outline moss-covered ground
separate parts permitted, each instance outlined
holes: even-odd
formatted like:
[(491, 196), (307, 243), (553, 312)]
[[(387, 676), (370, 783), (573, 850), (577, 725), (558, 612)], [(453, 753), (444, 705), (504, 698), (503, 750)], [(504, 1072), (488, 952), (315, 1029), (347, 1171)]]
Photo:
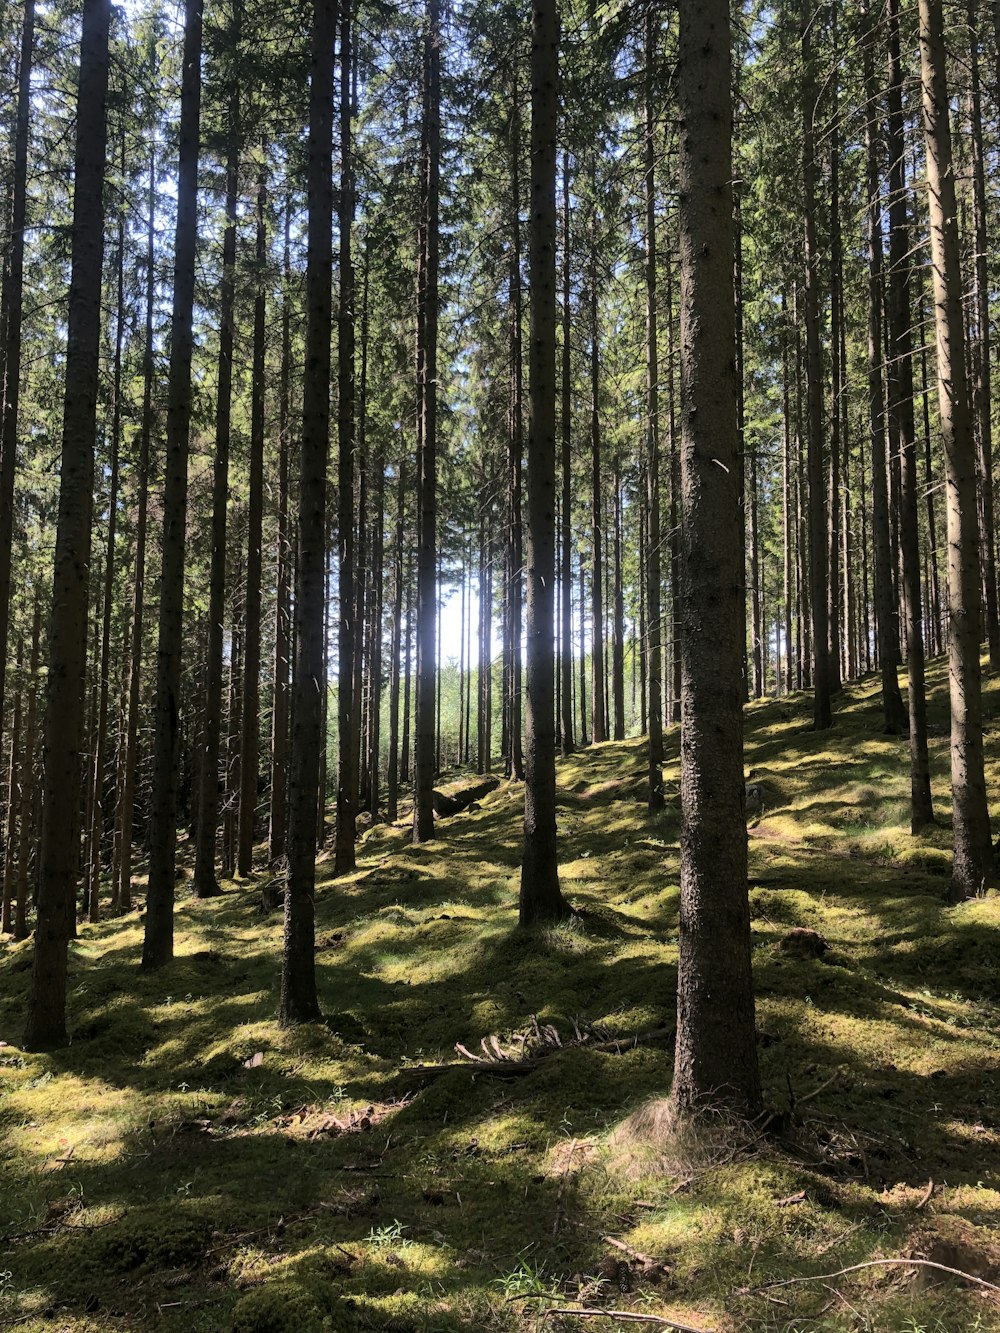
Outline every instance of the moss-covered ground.
[[(559, 929), (528, 935), (516, 930), (521, 794), (503, 785), (471, 811), (440, 822), (439, 840), (414, 849), (403, 828), (376, 827), (361, 843), (357, 874), (335, 883), (321, 860), (316, 957), (325, 1023), (284, 1031), (277, 1024), (281, 914), (260, 915), (260, 881), (234, 884), (216, 901), (179, 903), (175, 962), (151, 976), (139, 971), (141, 914), (82, 928), (71, 949), (70, 1046), (46, 1056), (20, 1051), (31, 944), (6, 944), (0, 957), (0, 1328), (88, 1330), (411, 1330), (622, 1329), (639, 1325), (540, 1312), (583, 1305), (658, 1315), (704, 1330), (1000, 1330), (996, 1295), (923, 1266), (882, 1265), (818, 1279), (870, 1259), (922, 1258), (1000, 1283), (1000, 898), (948, 907), (947, 750), (944, 670), (932, 669), (932, 763), (940, 826), (918, 840), (909, 835), (907, 740), (883, 736), (874, 681), (844, 691), (830, 733), (813, 734), (805, 694), (750, 707), (746, 763), (765, 805), (749, 834), (760, 1055), (770, 1119), (746, 1136), (706, 1123), (692, 1140), (647, 1140), (630, 1116), (669, 1090), (678, 921), (677, 730), (668, 735), (668, 811), (651, 819), (643, 806), (643, 742), (595, 746), (559, 765), (562, 887), (581, 914)], [(545, 1049), (562, 1040), (528, 1075), (509, 1079), (467, 1065), (436, 1076), (417, 1070), (495, 1036), (504, 1051)], [(1000, 688), (987, 683), (989, 789), (1000, 785)], [(819, 958), (782, 945), (792, 927), (818, 930), (829, 946)], [(623, 1052), (587, 1048), (638, 1032), (649, 1039)]]

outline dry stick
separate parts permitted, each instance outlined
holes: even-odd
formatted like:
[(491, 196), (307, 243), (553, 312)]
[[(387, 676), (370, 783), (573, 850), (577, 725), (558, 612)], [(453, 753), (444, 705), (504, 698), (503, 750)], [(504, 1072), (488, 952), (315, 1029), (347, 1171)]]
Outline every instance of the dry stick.
[(850, 1266), (833, 1273), (818, 1275), (792, 1278), (765, 1283), (753, 1288), (744, 1288), (740, 1294), (751, 1295), (770, 1289), (806, 1283), (828, 1281), (855, 1272), (879, 1266), (927, 1267), (940, 1271), (978, 1285), (983, 1288), (1000, 1294), (1000, 1287), (966, 1272), (925, 1259), (893, 1257), (873, 1260)]
[(656, 1315), (606, 1309), (586, 1308), (571, 1309), (564, 1307), (551, 1307), (538, 1312), (541, 1318), (557, 1315), (564, 1317), (616, 1319), (623, 1322), (644, 1323), (676, 1331), (676, 1333), (712, 1333), (711, 1329), (705, 1329), (681, 1323)]
[(560, 1052), (568, 1049), (619, 1054), (639, 1046), (672, 1039), (674, 1035), (672, 1027), (593, 1043), (545, 1048), (545, 1053), (516, 1060), (490, 1060), (469, 1054), (469, 1059), (433, 1065), (403, 1066), (398, 1072), (398, 1078), (420, 1077), (429, 1078), (459, 1070), (476, 1074), (485, 1073), (499, 1078), (514, 1077), (531, 1073), (544, 1062)]
[(931, 1179), (928, 1184), (924, 1193), (916, 1206), (916, 1210), (920, 1211), (926, 1206), (933, 1194), (935, 1186), (935, 1182)]
[(664, 1262), (647, 1255), (637, 1250), (620, 1240), (609, 1236), (602, 1237), (604, 1242), (622, 1251), (647, 1267), (665, 1267)]

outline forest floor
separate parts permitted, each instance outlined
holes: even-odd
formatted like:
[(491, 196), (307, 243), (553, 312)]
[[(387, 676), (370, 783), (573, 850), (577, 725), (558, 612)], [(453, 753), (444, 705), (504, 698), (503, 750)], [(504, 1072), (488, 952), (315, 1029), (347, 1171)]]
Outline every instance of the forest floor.
[[(82, 927), (71, 951), (69, 1047), (35, 1056), (18, 1049), (30, 971), (30, 943), (0, 951), (0, 1327), (74, 1330), (467, 1330), (609, 1330), (657, 1326), (571, 1314), (582, 1307), (659, 1316), (699, 1330), (1000, 1330), (998, 1293), (907, 1260), (921, 1259), (1000, 1283), (1000, 897), (946, 906), (949, 832), (942, 826), (915, 840), (909, 835), (907, 740), (882, 736), (876, 681), (839, 695), (833, 731), (815, 735), (806, 694), (749, 708), (746, 764), (765, 806), (750, 834), (754, 968), (768, 1122), (742, 1136), (710, 1122), (689, 1139), (649, 1140), (634, 1112), (669, 1089), (678, 923), (677, 731), (668, 734), (668, 811), (652, 819), (643, 808), (645, 753), (640, 740), (589, 748), (559, 766), (561, 884), (581, 915), (556, 929), (527, 935), (516, 928), (522, 795), (504, 784), (474, 810), (441, 821), (438, 841), (413, 848), (403, 827), (377, 827), (361, 841), (357, 874), (336, 883), (321, 860), (316, 957), (324, 1022), (284, 1032), (277, 1024), (282, 920), (260, 914), (262, 876), (206, 903), (180, 898), (175, 962), (153, 976), (140, 973), (141, 913)], [(940, 661), (930, 669), (934, 793), (944, 824), (947, 796), (946, 674)], [(1000, 790), (1000, 683), (986, 684), (990, 792)], [(791, 929), (819, 931), (829, 948), (817, 958)], [(527, 1074), (504, 1068), (499, 1056), (537, 1055)]]

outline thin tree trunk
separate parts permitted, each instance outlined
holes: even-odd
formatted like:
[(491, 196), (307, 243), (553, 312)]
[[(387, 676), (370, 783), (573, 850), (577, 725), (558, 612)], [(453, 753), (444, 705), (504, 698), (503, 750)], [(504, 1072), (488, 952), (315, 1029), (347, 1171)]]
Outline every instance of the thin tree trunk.
[(622, 483), (620, 459), (616, 452), (614, 467), (613, 598), (612, 643), (612, 692), (614, 723), (614, 740), (625, 740), (624, 666), (624, 582), (622, 562)]
[(645, 281), (647, 346), (646, 381), (646, 484), (645, 505), (647, 542), (645, 563), (646, 643), (646, 671), (648, 675), (648, 701), (646, 715), (648, 731), (648, 808), (652, 814), (664, 809), (663, 766), (661, 572), (659, 406), (659, 356), (658, 345), (655, 117), (653, 94), (656, 53), (656, 24), (652, 8), (646, 12), (644, 36), (644, 123)]
[(562, 162), (562, 281), (561, 338), (561, 418), (560, 422), (562, 542), (561, 551), (561, 627), (562, 652), (560, 660), (561, 680), (561, 720), (560, 735), (562, 756), (566, 757), (574, 751), (572, 583), (572, 361), (571, 274), (571, 229), (569, 167), (569, 153), (564, 151)]
[(580, 742), (583, 747), (588, 745), (586, 701), (587, 697), (586, 670), (586, 575), (582, 550), (579, 554), (579, 629), (580, 651)]
[(112, 905), (119, 912), (131, 911), (132, 848), (138, 744), (138, 730), (146, 568), (149, 464), (153, 417), (154, 337), (153, 319), (156, 288), (155, 267), (157, 159), (154, 147), (149, 158), (144, 347), (143, 354), (143, 390), (136, 483), (137, 505), (128, 673), (125, 748), (118, 814), (120, 848), (119, 873)]
[(393, 823), (398, 815), (399, 757), (400, 667), (403, 606), (403, 584), (404, 562), (403, 558), (405, 502), (405, 456), (401, 456), (397, 477), (397, 511), (394, 546), (394, 580), (390, 659), (389, 718), (387, 788), (387, 819)]
[(922, 104), (926, 152), (937, 353), (940, 427), (944, 448), (947, 480), (950, 705), (954, 857), (950, 895), (956, 900), (978, 893), (994, 880), (989, 815), (985, 789), (980, 667), (980, 581), (977, 520), (975, 455), (966, 373), (959, 246), (941, 0), (919, 0)]
[(115, 550), (119, 499), (122, 379), (122, 358), (125, 317), (124, 266), (125, 235), (124, 214), (120, 209), (117, 230), (117, 260), (116, 285), (117, 303), (112, 382), (112, 417), (110, 437), (110, 467), (107, 534), (103, 582), (101, 636), (99, 663), (99, 699), (96, 736), (92, 751), (90, 811), (86, 901), (89, 921), (96, 922), (99, 918), (99, 895), (102, 849), (105, 826), (106, 765), (113, 597), (116, 565)]
[(14, 136), (9, 247), (5, 260), (0, 298), (0, 331), (3, 337), (3, 373), (0, 402), (0, 646), (0, 718), (3, 714), (5, 691), (6, 651), (10, 619), (11, 564), (14, 523), (14, 486), (16, 473), (22, 361), (23, 278), (27, 193), (27, 166), (31, 109), (31, 81), (35, 20), (35, 0), (24, 0), (18, 72), (18, 86)]
[(876, 31), (871, 21), (869, 0), (864, 1), (865, 39), (863, 53), (866, 105), (866, 157), (868, 272), (868, 387), (872, 464), (872, 495), (875, 595), (878, 629), (878, 653), (881, 676), (885, 733), (899, 736), (907, 725), (907, 716), (898, 683), (899, 641), (898, 604), (893, 594), (886, 467), (884, 391), (882, 367), (882, 307), (884, 298), (882, 216), (878, 150), (879, 127), (878, 123), (879, 107), (874, 75), (874, 41)]
[(166, 458), (164, 473), (163, 517), (150, 834), (149, 878), (142, 964), (147, 969), (157, 968), (172, 959), (181, 695), (181, 671), (187, 507), (187, 479), (192, 396), (193, 319), (197, 236), (197, 180), (199, 153), (203, 0), (186, 0), (181, 99), (171, 346), (168, 385)]
[(18, 817), (21, 805), (19, 787), (22, 781), (21, 768), (21, 734), (23, 683), (22, 674), (24, 651), (23, 635), (19, 635), (15, 660), (16, 674), (8, 769), (6, 818), (3, 838), (4, 850), (2, 892), (2, 904), (0, 908), (0, 934), (6, 935), (12, 932), (13, 916), (12, 907), (16, 894), (16, 868), (15, 853)]
[(809, 530), (814, 706), (814, 726), (818, 731), (832, 726), (831, 695), (834, 689), (829, 642), (827, 520), (823, 439), (823, 380), (819, 298), (819, 258), (816, 231), (816, 174), (814, 121), (817, 99), (812, 33), (813, 7), (810, 0), (801, 0), (801, 26), (802, 88), (801, 93), (805, 279), (803, 312), (806, 332), (806, 365), (808, 440), (808, 524)]
[(264, 486), (266, 307), (265, 267), (267, 255), (265, 222), (266, 190), (262, 180), (258, 186), (257, 199), (256, 258), (248, 502), (247, 523), (243, 708), (241, 719), (240, 776), (237, 872), (247, 877), (252, 871), (259, 765), (259, 715), (261, 636), (260, 601), (262, 573), (262, 541)]
[[(240, 103), (238, 80), (234, 79), (229, 95), (225, 217), (221, 279), (219, 291), (219, 339), (213, 470), (209, 602), (201, 738), (197, 765), (198, 779), (193, 892), (201, 900), (221, 894), (216, 874), (216, 854), (219, 826), (219, 773), (222, 723), (223, 659), (229, 490), (236, 265)], [(238, 38), (238, 18), (234, 17), (230, 39), (234, 46)]]
[(34, 605), (23, 750), (20, 772), (19, 842), (17, 859), (16, 902), (14, 917), (14, 938), (19, 941), (27, 937), (27, 903), (29, 876), (29, 860), (34, 842), (36, 823), (34, 817), (36, 789), (34, 767), (36, 734), (37, 692), (40, 654), (41, 608), (39, 597), (36, 592)]
[(435, 760), (435, 714), (437, 590), (437, 373), (440, 129), (440, 0), (428, 0), (424, 47), (420, 249), (418, 272), (418, 409), (419, 425), (417, 491), (418, 513), (416, 706), (414, 769), (413, 841), (419, 843), (434, 837), (433, 791)]
[(889, 156), (890, 286), (889, 325), (891, 355), (889, 381), (890, 413), (900, 465), (900, 540), (902, 551), (902, 598), (906, 632), (911, 773), (911, 829), (914, 834), (933, 820), (928, 751), (918, 523), (918, 493), (913, 398), (911, 305), (909, 279), (911, 259), (903, 155), (902, 73), (899, 55), (898, 0), (889, 0), (889, 99), (888, 142)]
[(600, 405), (600, 352), (597, 283), (596, 220), (591, 221), (590, 285), (590, 319), (591, 353), (590, 359), (591, 427), (592, 573), (591, 581), (592, 661), (592, 739), (596, 744), (607, 740), (605, 696), (606, 683), (605, 676), (603, 537), (601, 434)]
[(278, 408), (278, 452), (275, 615), (272, 703), (269, 845), (270, 862), (275, 865), (285, 854), (287, 827), (290, 625), (290, 540), (288, 511), (289, 497), (291, 336), (291, 308), (290, 241), (291, 199), (285, 203), (281, 351)]
[(973, 345), (973, 402), (977, 427), (981, 529), (982, 577), (984, 592), (983, 607), (991, 670), (1000, 670), (1000, 620), (997, 597), (997, 570), (994, 528), (994, 491), (992, 469), (992, 428), (990, 290), (985, 159), (979, 53), (981, 35), (978, 23), (979, 0), (967, 0), (971, 118), (973, 206), (975, 229), (975, 299), (976, 335)]
[(331, 363), (333, 178), (332, 166), (333, 49), (337, 12), (335, 0), (314, 0), (309, 99), (306, 303), (306, 342), (298, 516), (298, 552), (294, 609), (295, 653), (289, 789), (288, 870), (286, 884), (280, 1018), (285, 1025), (317, 1019), (320, 1013), (316, 989), (314, 908), (317, 810), (322, 709), (317, 685), (323, 674), (324, 579), (327, 549), (326, 499), (330, 420), (329, 388)]
[(23, 1044), (29, 1051), (64, 1044), (68, 946), (79, 867), (79, 808), (86, 672), (86, 629), (99, 374), (104, 221), (103, 195), (106, 159), (110, 0), (84, 0), (77, 105), (72, 241), (61, 466), (49, 640), (49, 664), (44, 738), (43, 819), (40, 854), (41, 869), (31, 988)]
[(531, 200), (529, 234), (530, 333), (526, 553), (527, 579), (527, 621), (524, 840), (519, 905), (519, 922), (525, 926), (562, 917), (569, 911), (559, 888), (555, 805), (554, 618), (556, 447), (556, 155), (560, 30), (557, 0), (537, 0), (532, 11), (531, 102)]
[(522, 675), (521, 652), (523, 613), (522, 569), (523, 565), (522, 503), (523, 419), (521, 249), (520, 188), (520, 149), (521, 133), (518, 106), (519, 91), (516, 79), (512, 99), (511, 142), (512, 249), (511, 264), (511, 394), (509, 427), (510, 515), (508, 565), (508, 594), (509, 616), (507, 642), (510, 664), (507, 709), (509, 732), (508, 776), (522, 782), (524, 775), (522, 704)]
[(351, 80), (353, 58), (352, 7), (349, 0), (341, 8), (340, 113), (341, 153), (341, 180), (339, 211), (338, 395), (338, 761), (334, 869), (337, 876), (350, 873), (355, 867), (357, 769), (354, 762), (356, 729), (355, 704), (356, 605), (354, 528), (355, 506), (356, 383), (355, 378), (355, 279), (352, 250), (352, 236), (355, 212)]

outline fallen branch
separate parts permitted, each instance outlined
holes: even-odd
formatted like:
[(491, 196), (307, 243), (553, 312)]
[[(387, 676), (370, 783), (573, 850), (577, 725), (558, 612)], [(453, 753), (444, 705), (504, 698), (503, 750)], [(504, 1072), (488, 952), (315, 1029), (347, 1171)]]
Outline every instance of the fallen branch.
[(642, 1046), (673, 1040), (674, 1028), (664, 1028), (659, 1030), (593, 1043), (553, 1046), (536, 1055), (513, 1060), (489, 1060), (469, 1054), (469, 1059), (438, 1064), (421, 1064), (400, 1068), (398, 1077), (407, 1079), (414, 1078), (428, 1079), (456, 1071), (470, 1072), (474, 1074), (485, 1073), (498, 1078), (510, 1078), (528, 1075), (554, 1055), (566, 1050), (581, 1050), (617, 1054)]
[(602, 1238), (605, 1243), (622, 1251), (647, 1268), (665, 1268), (666, 1266), (662, 1260), (658, 1260), (635, 1249), (626, 1243), (613, 1237), (606, 1236)]
[(935, 1187), (935, 1182), (931, 1178), (921, 1198), (916, 1206), (916, 1211), (921, 1211), (927, 1205), (933, 1194)]
[(711, 1329), (705, 1329), (674, 1321), (661, 1316), (627, 1311), (593, 1308), (549, 1307), (538, 1312), (541, 1319), (552, 1316), (571, 1317), (584, 1319), (595, 1318), (615, 1319), (624, 1322), (647, 1324), (676, 1331), (674, 1333), (712, 1333)]
[(784, 1279), (761, 1284), (755, 1287), (738, 1289), (737, 1295), (753, 1295), (772, 1289), (814, 1282), (826, 1282), (851, 1273), (881, 1266), (922, 1267), (930, 1268), (964, 1280), (996, 1293), (1000, 1295), (1000, 1287), (966, 1272), (933, 1261), (916, 1258), (893, 1257), (872, 1260), (847, 1267), (832, 1273)]

